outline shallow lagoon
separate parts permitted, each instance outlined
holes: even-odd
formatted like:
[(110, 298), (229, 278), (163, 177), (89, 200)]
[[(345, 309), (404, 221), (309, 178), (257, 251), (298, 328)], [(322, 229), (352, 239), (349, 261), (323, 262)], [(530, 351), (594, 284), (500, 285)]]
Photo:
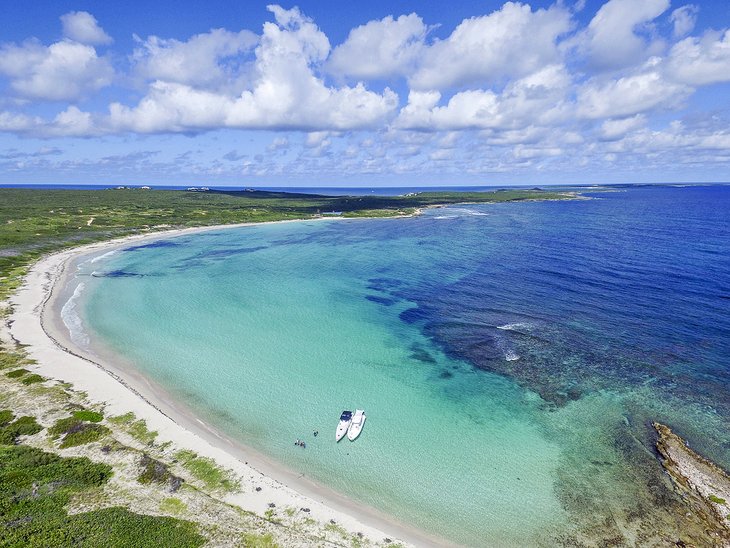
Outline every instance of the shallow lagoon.
[[(728, 362), (730, 339), (730, 188), (639, 188), (599, 194), (589, 201), (463, 206), (432, 210), (415, 219), (306, 222), (231, 229), (176, 238), (132, 248), (82, 266), (84, 328), (132, 361), (136, 366), (229, 435), (342, 492), (422, 528), (466, 544), (506, 546), (623, 537), (632, 542), (664, 531), (669, 537), (686, 525), (674, 519), (679, 506), (669, 491), (651, 451), (650, 420), (666, 421), (700, 450), (726, 467), (730, 464)], [(342, 408), (366, 408), (369, 421), (357, 442), (334, 443), (334, 428)], [(296, 438), (306, 439), (307, 450), (293, 446)]]

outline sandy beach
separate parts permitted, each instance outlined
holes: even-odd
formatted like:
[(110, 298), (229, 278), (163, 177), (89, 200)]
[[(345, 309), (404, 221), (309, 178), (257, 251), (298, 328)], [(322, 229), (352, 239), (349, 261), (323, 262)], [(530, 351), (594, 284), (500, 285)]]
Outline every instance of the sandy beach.
[(157, 431), (161, 442), (169, 441), (179, 448), (192, 450), (233, 471), (241, 480), (241, 491), (228, 496), (225, 501), (255, 513), (262, 515), (272, 502), (281, 507), (309, 508), (313, 518), (323, 523), (335, 522), (353, 533), (361, 533), (375, 542), (383, 542), (386, 538), (420, 546), (441, 546), (449, 543), (392, 520), (386, 515), (314, 482), (295, 470), (291, 470), (247, 447), (224, 436), (194, 416), (183, 402), (176, 402), (160, 387), (150, 382), (112, 354), (91, 352), (74, 344), (61, 318), (61, 308), (69, 296), (64, 287), (72, 277), (78, 262), (130, 245), (191, 233), (252, 225), (246, 224), (172, 230), (132, 236), (88, 245), (53, 254), (43, 258), (31, 268), (22, 286), (10, 300), (13, 312), (4, 328), (15, 341), (25, 346), (29, 356), (38, 362), (34, 368), (39, 374), (71, 384), (76, 389), (87, 393), (90, 400), (104, 404), (107, 413), (118, 415), (131, 412), (147, 422), (150, 429)]

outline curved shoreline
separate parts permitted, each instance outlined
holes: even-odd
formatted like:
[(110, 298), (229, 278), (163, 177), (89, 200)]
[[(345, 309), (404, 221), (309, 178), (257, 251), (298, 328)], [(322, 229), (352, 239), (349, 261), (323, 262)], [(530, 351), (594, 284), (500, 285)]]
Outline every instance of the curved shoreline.
[[(114, 356), (97, 356), (80, 348), (72, 341), (60, 315), (60, 309), (63, 304), (62, 293), (73, 276), (72, 266), (82, 260), (137, 243), (208, 231), (260, 225), (265, 223), (244, 223), (154, 232), (100, 242), (66, 250), (43, 257), (31, 267), (22, 285), (10, 299), (13, 310), (6, 327), (11, 337), (18, 343), (25, 346), (29, 356), (38, 362), (31, 368), (47, 377), (71, 383), (75, 389), (85, 391), (90, 399), (103, 403), (110, 414), (122, 414), (132, 411), (136, 416), (145, 420), (150, 428), (159, 432), (159, 438), (213, 459), (222, 466), (232, 469), (242, 482), (242, 491), (225, 497), (227, 502), (261, 515), (272, 501), (278, 506), (309, 507), (312, 517), (325, 524), (333, 520), (353, 533), (361, 532), (375, 542), (381, 542), (387, 537), (422, 546), (441, 546), (449, 543), (393, 519), (381, 512), (323, 486), (242, 444), (227, 437), (199, 419), (181, 402), (177, 402), (162, 389), (131, 368), (120, 367), (121, 358)], [(274, 222), (307, 222), (321, 219), (301, 219)]]

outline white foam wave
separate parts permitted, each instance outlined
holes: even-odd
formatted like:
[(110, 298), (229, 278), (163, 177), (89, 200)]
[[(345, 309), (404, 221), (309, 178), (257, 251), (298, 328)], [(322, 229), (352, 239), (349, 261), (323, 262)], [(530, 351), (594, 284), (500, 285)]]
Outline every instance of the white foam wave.
[(507, 340), (502, 338), (495, 339), (496, 347), (503, 353), (505, 361), (515, 361), (520, 359), (520, 357), (511, 346)]
[(531, 326), (531, 324), (524, 322), (516, 322), (514, 323), (509, 323), (501, 326), (497, 326), (497, 329), (504, 330), (512, 330), (529, 329)]
[(112, 250), (100, 255), (93, 258), (88, 262), (92, 263), (95, 263), (118, 253), (120, 251), (116, 249)]
[(450, 212), (457, 213), (461, 215), (472, 216), (488, 216), (489, 213), (467, 208), (452, 208), (448, 208)]
[(88, 348), (89, 342), (89, 338), (84, 329), (83, 323), (77, 311), (78, 305), (78, 300), (85, 285), (82, 281), (76, 287), (72, 296), (63, 306), (61, 310), (61, 317), (64, 324), (68, 330), (72, 341), (83, 348)]

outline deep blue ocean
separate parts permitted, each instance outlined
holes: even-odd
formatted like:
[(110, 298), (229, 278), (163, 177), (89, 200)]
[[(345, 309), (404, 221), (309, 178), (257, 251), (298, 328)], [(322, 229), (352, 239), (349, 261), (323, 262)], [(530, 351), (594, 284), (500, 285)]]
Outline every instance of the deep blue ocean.
[[(636, 545), (669, 543), (694, 526), (658, 464), (651, 421), (667, 423), (696, 450), (730, 470), (730, 186), (646, 186), (585, 193), (585, 200), (469, 205), (432, 209), (416, 219), (336, 220), (250, 227), (190, 235), (132, 248), (83, 267), (79, 277), (87, 286), (83, 317), (87, 329), (228, 434), (338, 490), (425, 529), (469, 545), (499, 546), (604, 544), (614, 542)], [(291, 440), (313, 429), (332, 429), (341, 408), (365, 406), (369, 423), (357, 443), (336, 445), (326, 435), (312, 440), (306, 452), (292, 447)]]
[[(186, 190), (186, 188), (208, 186), (211, 190), (224, 191), (238, 191), (246, 189), (251, 189), (274, 192), (289, 192), (337, 196), (344, 195), (350, 195), (363, 196), (367, 195), (394, 196), (406, 194), (412, 192), (433, 192), (437, 191), (466, 192), (489, 192), (499, 189), (533, 189), (536, 185), (506, 185), (462, 186), (446, 185), (442, 186), (368, 187), (341, 187), (329, 186), (325, 187), (311, 186), (294, 187), (286, 186), (230, 185), (221, 186), (213, 185), (154, 185), (150, 185), (153, 190)], [(0, 184), (0, 188), (95, 190), (113, 189), (121, 185), (99, 184)], [(619, 189), (623, 188), (664, 187), (668, 185), (654, 184), (639, 185), (635, 184), (625, 184), (595, 185), (587, 184), (585, 185), (547, 185), (543, 187), (537, 186), (549, 190), (587, 190), (603, 188), (609, 188)], [(684, 187), (688, 184), (673, 184), (669, 187)], [(131, 188), (138, 188), (143, 185), (122, 185)], [(707, 186), (698, 183), (691, 185)]]

